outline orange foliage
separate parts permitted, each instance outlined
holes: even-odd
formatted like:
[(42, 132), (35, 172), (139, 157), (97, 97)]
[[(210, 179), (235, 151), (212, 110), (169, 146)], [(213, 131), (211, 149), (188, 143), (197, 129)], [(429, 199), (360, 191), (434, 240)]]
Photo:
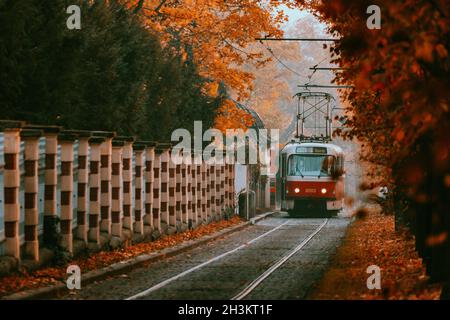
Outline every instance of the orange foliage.
[(224, 132), (228, 129), (245, 129), (249, 127), (253, 124), (254, 120), (251, 115), (242, 109), (238, 109), (233, 101), (226, 99), (223, 104), (219, 110), (219, 114), (216, 118), (215, 128), (216, 128)]
[[(439, 285), (428, 285), (425, 269), (415, 250), (414, 240), (409, 235), (396, 233), (394, 225), (394, 217), (380, 214), (378, 209), (371, 207), (363, 210), (365, 214), (361, 214), (360, 209), (357, 213), (359, 219), (350, 226), (342, 245), (338, 249), (331, 268), (327, 272), (313, 293), (309, 298), (316, 299), (388, 299), (392, 300), (403, 299), (439, 299), (441, 290)], [(366, 285), (367, 279), (370, 275), (365, 272), (370, 265), (378, 265), (381, 269), (381, 290), (369, 290)]]
[[(256, 63), (265, 63), (260, 52), (246, 52), (244, 48), (256, 38), (268, 34), (279, 36), (281, 32), (278, 25), (285, 20), (284, 13), (274, 11), (281, 3), (287, 3), (291, 1), (271, 1), (270, 5), (265, 7), (261, 6), (259, 1), (248, 1), (236, 0), (232, 1), (214, 0), (189, 0), (177, 1), (145, 0), (139, 13), (145, 16), (147, 24), (154, 30), (162, 32), (163, 38), (167, 43), (175, 38), (180, 39), (182, 43), (178, 49), (184, 50), (188, 44), (192, 49), (196, 60), (205, 75), (217, 81), (222, 81), (232, 88), (238, 89), (244, 96), (252, 76), (236, 67), (247, 61), (252, 61)], [(138, 0), (130, 0), (126, 3), (134, 9), (140, 1)], [(159, 7), (158, 12), (154, 10)]]
[[(297, 2), (293, 0), (276, 0), (264, 3), (259, 0), (184, 0), (180, 1), (164, 0), (122, 0), (126, 5), (143, 17), (144, 21), (152, 31), (158, 33), (163, 43), (184, 56), (191, 55), (199, 68), (200, 74), (214, 81), (215, 85), (222, 83), (236, 94), (238, 100), (247, 99), (252, 91), (254, 76), (252, 72), (244, 69), (243, 65), (248, 63), (258, 67), (265, 65), (271, 58), (263, 54), (263, 48), (251, 45), (257, 38), (267, 36), (278, 37), (282, 36), (281, 24), (287, 20), (285, 13), (280, 9), (282, 5), (292, 8)], [(235, 128), (248, 121), (239, 119), (242, 114), (238, 109), (230, 113), (231, 107), (229, 103), (225, 103), (216, 122), (221, 127)], [(217, 92), (212, 87), (205, 88), (205, 92), (213, 95)], [(230, 116), (237, 116), (232, 120)]]
[(336, 64), (346, 69), (336, 75), (335, 83), (351, 85), (355, 88), (341, 92), (349, 106), (347, 127), (352, 128), (343, 135), (349, 138), (355, 137), (367, 143), (371, 150), (365, 155), (373, 162), (389, 166), (397, 162), (412, 152), (410, 148), (425, 132), (449, 122), (450, 80), (449, 74), (450, 64), (448, 35), (450, 31), (450, 2), (441, 0), (435, 1), (416, 0), (396, 1), (377, 1), (381, 9), (382, 30), (369, 30), (366, 25), (368, 2), (361, 0), (336, 0), (331, 3), (326, 1), (300, 1), (306, 6), (314, 11), (322, 21), (328, 23), (330, 33), (342, 40), (335, 43), (330, 49)]

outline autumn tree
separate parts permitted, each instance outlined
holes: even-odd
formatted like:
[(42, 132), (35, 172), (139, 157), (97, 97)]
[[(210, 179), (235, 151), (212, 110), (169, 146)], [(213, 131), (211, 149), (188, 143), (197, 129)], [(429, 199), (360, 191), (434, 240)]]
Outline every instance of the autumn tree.
[[(148, 28), (161, 34), (164, 43), (173, 49), (187, 55), (186, 46), (192, 51), (193, 59), (199, 67), (199, 74), (213, 80), (205, 85), (205, 90), (214, 96), (220, 83), (224, 84), (226, 89), (234, 92), (236, 100), (243, 102), (249, 98), (254, 88), (254, 73), (244, 67), (245, 63), (255, 66), (263, 66), (272, 58), (264, 53), (265, 49), (259, 46), (254, 46), (255, 38), (267, 36), (281, 37), (283, 33), (280, 26), (288, 19), (281, 6), (294, 7), (297, 1), (287, 0), (264, 1), (258, 0), (184, 0), (180, 1), (166, 0), (124, 0), (124, 2), (138, 14), (145, 17)], [(227, 101), (223, 106), (220, 120), (233, 125), (240, 125), (239, 117), (244, 116), (236, 107), (231, 107), (232, 101)], [(225, 119), (225, 117), (238, 117), (234, 119)]]
[[(450, 171), (450, 115), (449, 111), (450, 91), (450, 59), (449, 55), (450, 45), (450, 2), (441, 0), (431, 1), (375, 1), (381, 9), (382, 26), (380, 30), (366, 28), (367, 10), (372, 1), (335, 0), (331, 1), (301, 1), (305, 6), (315, 11), (318, 17), (329, 25), (331, 35), (341, 38), (331, 48), (335, 63), (346, 69), (336, 75), (336, 83), (352, 85), (353, 89), (343, 92), (343, 96), (350, 105), (347, 124), (350, 129), (343, 135), (348, 138), (356, 137), (365, 142), (369, 149), (365, 155), (367, 159), (386, 168), (385, 175), (393, 183), (396, 209), (400, 217), (408, 221), (417, 238), (417, 248), (424, 258), (433, 280), (450, 281), (450, 225), (449, 221)], [(449, 297), (448, 285), (443, 295)]]

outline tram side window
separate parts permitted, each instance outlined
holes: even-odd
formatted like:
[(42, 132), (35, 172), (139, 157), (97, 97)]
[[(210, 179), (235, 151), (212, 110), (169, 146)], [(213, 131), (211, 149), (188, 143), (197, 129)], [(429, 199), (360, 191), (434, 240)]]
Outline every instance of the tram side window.
[(321, 155), (292, 155), (288, 161), (288, 172), (289, 176), (326, 176), (332, 174), (332, 169), (335, 164), (335, 159), (333, 156)]

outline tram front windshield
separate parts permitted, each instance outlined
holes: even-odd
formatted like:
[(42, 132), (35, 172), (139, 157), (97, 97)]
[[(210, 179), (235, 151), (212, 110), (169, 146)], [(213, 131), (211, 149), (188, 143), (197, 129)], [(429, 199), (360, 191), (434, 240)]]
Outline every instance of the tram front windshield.
[(330, 176), (332, 172), (332, 168), (334, 163), (334, 157), (327, 155), (293, 155), (289, 157), (288, 164), (288, 176)]

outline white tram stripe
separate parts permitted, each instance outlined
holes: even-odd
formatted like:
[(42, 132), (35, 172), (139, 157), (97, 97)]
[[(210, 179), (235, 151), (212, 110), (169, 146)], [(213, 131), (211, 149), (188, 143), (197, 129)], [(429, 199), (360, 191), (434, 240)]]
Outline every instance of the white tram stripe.
[(238, 294), (230, 300), (241, 300), (249, 294), (270, 275), (281, 266), (296, 253), (304, 247), (327, 223), (329, 219), (325, 219), (325, 221), (311, 234), (303, 241), (296, 247), (290, 252), (279, 260), (268, 269)]
[(143, 291), (125, 299), (126, 300), (134, 300), (145, 296), (165, 286), (174, 281), (183, 277), (188, 274), (193, 272), (203, 267), (221, 259), (237, 251), (242, 249), (255, 242), (265, 237), (275, 231), (279, 229), (291, 221), (286, 221), (280, 225), (255, 238), (248, 242), (234, 249), (224, 253), (189, 269), (172, 277), (157, 284)]

